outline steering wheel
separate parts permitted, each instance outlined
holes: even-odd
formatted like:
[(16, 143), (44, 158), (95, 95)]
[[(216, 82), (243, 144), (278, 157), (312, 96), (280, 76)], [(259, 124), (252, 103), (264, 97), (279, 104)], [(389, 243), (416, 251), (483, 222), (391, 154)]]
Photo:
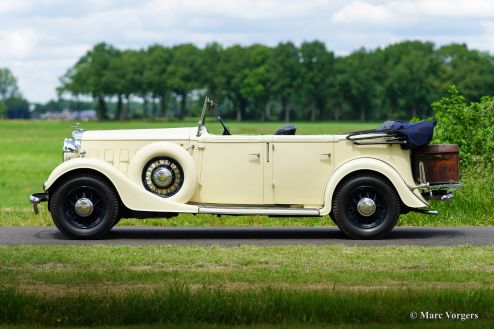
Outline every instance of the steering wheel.
[(217, 120), (218, 118), (218, 120), (222, 126), (224, 130), (223, 131), (222, 135), (231, 135), (231, 133), (229, 129), (225, 124), (222, 119), (221, 116), (218, 115)]

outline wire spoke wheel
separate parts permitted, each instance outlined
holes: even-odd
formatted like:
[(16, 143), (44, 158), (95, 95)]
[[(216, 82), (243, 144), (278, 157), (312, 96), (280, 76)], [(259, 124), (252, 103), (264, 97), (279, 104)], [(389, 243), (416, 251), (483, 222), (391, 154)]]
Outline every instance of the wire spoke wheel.
[(55, 224), (59, 230), (70, 238), (81, 239), (96, 239), (106, 235), (118, 221), (120, 217), (120, 202), (118, 196), (112, 184), (106, 181), (104, 177), (87, 173), (80, 173), (67, 178), (59, 183), (51, 193), (49, 206), (51, 214)]
[(88, 229), (96, 226), (102, 221), (106, 213), (106, 207), (101, 193), (94, 188), (89, 186), (79, 186), (81, 187), (76, 187), (67, 194), (63, 207), (63, 213), (67, 221), (68, 221), (74, 226), (81, 229)]
[(184, 172), (179, 162), (169, 157), (159, 157), (151, 160), (143, 167), (142, 180), (145, 188), (149, 191), (162, 197), (168, 198), (176, 194), (181, 188), (184, 182)]
[(374, 186), (363, 186), (358, 188), (352, 193), (348, 197), (345, 208), (346, 214), (349, 220), (355, 225), (362, 228), (367, 229), (375, 227), (382, 223), (385, 219), (388, 211), (388, 207), (382, 194)]
[(383, 236), (393, 229), (399, 217), (401, 204), (398, 194), (391, 183), (384, 177), (371, 174), (363, 174), (351, 177), (342, 182), (336, 189), (332, 204), (332, 218), (339, 228), (347, 235), (352, 238), (363, 239), (369, 239), (378, 238)]

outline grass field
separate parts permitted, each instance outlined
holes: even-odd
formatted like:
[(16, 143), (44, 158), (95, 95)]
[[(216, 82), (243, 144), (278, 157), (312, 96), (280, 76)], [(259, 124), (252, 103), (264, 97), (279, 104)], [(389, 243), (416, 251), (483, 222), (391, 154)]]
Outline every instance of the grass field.
[[(222, 247), (124, 246), (26, 246), (22, 247), (0, 247), (0, 325), (0, 329), (27, 328), (34, 326), (95, 326), (99, 328), (160, 328), (149, 324), (171, 324), (171, 328), (227, 328), (239, 324), (246, 328), (260, 324), (262, 328), (358, 328), (363, 324), (367, 328), (492, 328), (494, 315), (494, 247), (374, 247), (358, 248), (335, 246), (245, 247), (226, 248)], [(0, 225), (53, 225), (44, 205), (40, 216), (34, 216), (27, 200), (28, 194), (38, 191), (51, 170), (60, 162), (62, 141), (71, 134), (70, 124), (62, 122), (0, 121)], [(494, 225), (494, 216), (489, 209), (494, 209), (494, 174), (488, 171), (472, 170), (465, 173), (463, 181), (466, 185), (453, 202), (433, 205), (442, 212), (434, 217), (412, 214), (401, 217), (400, 225)], [(123, 220), (122, 225), (210, 226), (215, 225), (305, 225), (316, 226), (333, 225), (329, 218), (283, 218), (182, 215), (168, 220)], [(297, 123), (299, 133), (338, 133), (375, 127), (378, 123)], [(413, 311), (478, 313), (479, 321), (439, 321), (411, 320), (409, 314)], [(182, 126), (183, 122), (104, 122), (83, 124), (88, 129), (148, 128)], [(231, 123), (233, 133), (271, 133), (283, 123)], [(134, 324), (140, 326), (120, 327)]]
[[(69, 137), (72, 130), (69, 122), (17, 121), (0, 121), (0, 225), (52, 225), (51, 219), (45, 208), (39, 216), (34, 216), (27, 200), (30, 193), (41, 191), (42, 184), (54, 167), (60, 163), (63, 138)], [(494, 215), (484, 209), (494, 209), (494, 185), (494, 172), (473, 169), (463, 173), (465, 187), (457, 193), (453, 202), (449, 203), (434, 202), (433, 207), (441, 212), (439, 216), (427, 216), (413, 213), (402, 217), (398, 225), (494, 225)], [(158, 225), (171, 226), (234, 225), (298, 226), (302, 225), (315, 226), (333, 225), (329, 218), (293, 218), (239, 217), (224, 216), (220, 218), (204, 215), (197, 216), (183, 215), (172, 219), (134, 220), (123, 220), (120, 225)], [(322, 122), (314, 123), (302, 122), (297, 124), (299, 134), (324, 134), (339, 133), (376, 127), (379, 123), (333, 122)], [(196, 122), (132, 122), (116, 122), (86, 123), (82, 125), (86, 129), (118, 129), (193, 126)], [(248, 134), (263, 133), (268, 134), (273, 132), (284, 123), (274, 122), (269, 123), (233, 122), (230, 125), (233, 133)], [(222, 130), (217, 124), (212, 123), (207, 126), (216, 134)]]
[(476, 313), (481, 321), (494, 321), (494, 285), (492, 278), (494, 274), (494, 247), (379, 247), (361, 248), (334, 246), (248, 247), (181, 247), (165, 246), (125, 247), (91, 246), (81, 247), (46, 246), (42, 247), (0, 247), (0, 323), (59, 325), (174, 323), (263, 324), (299, 323), (304, 324), (338, 323), (347, 324), (412, 324), (409, 315), (412, 311)]
[[(266, 324), (244, 325), (225, 325), (195, 324), (183, 325), (168, 324), (152, 325), (111, 326), (91, 326), (92, 329), (159, 329), (165, 328), (170, 329), (186, 329), (190, 328), (201, 329), (228, 329), (232, 328), (241, 329), (354, 329), (363, 328), (364, 326), (360, 324), (341, 324), (337, 325), (323, 324), (298, 324), (294, 325), (284, 324), (280, 325)], [(364, 328), (371, 329), (447, 329), (470, 328), (471, 323), (457, 322), (429, 322), (417, 321), (417, 322), (394, 324), (366, 324)], [(484, 321), (475, 321), (474, 328), (480, 329), (492, 329), (492, 322)], [(11, 325), (1, 326), (0, 324), (0, 329), (32, 329), (32, 326), (18, 325)], [(80, 326), (74, 327), (66, 327), (66, 328), (77, 329), (87, 329), (87, 326), (81, 327)], [(52, 327), (42, 326), (46, 329), (58, 327)]]

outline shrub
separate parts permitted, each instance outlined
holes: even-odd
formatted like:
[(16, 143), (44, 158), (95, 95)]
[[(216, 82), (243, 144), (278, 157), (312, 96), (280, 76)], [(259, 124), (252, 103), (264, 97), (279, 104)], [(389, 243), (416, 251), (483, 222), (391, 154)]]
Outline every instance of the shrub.
[(458, 144), (460, 148), (460, 152), (463, 159), (462, 164), (466, 167), (473, 167), (494, 166), (494, 97), (486, 96), (478, 102), (467, 103), (464, 97), (459, 92), (455, 86), (450, 86), (448, 91), (450, 95), (432, 104), (434, 117), (438, 122), (435, 131), (433, 143), (447, 143)]

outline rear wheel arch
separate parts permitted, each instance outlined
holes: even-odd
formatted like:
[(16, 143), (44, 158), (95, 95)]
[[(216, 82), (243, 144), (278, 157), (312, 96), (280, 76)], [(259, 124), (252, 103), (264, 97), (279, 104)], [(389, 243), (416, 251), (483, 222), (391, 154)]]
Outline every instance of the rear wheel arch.
[[(374, 170), (364, 169), (360, 169), (349, 173), (341, 179), (336, 186), (334, 190), (335, 191), (346, 181), (344, 180), (349, 180), (356, 176), (365, 175), (373, 175), (380, 178), (384, 181), (392, 188), (393, 188), (400, 201), (400, 213), (405, 214), (409, 212), (411, 208), (404, 203), (399, 192), (396, 187), (393, 183), (387, 176), (380, 172)], [(332, 205), (335, 195), (334, 191), (330, 202)], [(330, 212), (330, 216), (332, 215)]]
[(376, 175), (391, 186), (398, 194), (404, 212), (412, 208), (420, 208), (428, 206), (427, 202), (413, 191), (400, 173), (391, 165), (381, 160), (372, 158), (356, 158), (341, 165), (331, 174), (326, 184), (326, 188), (324, 196), (324, 204), (320, 211), (322, 215), (330, 214), (335, 191), (341, 184), (355, 175), (368, 174)]
[(333, 195), (332, 204), (332, 219), (343, 232), (350, 237), (354, 238), (367, 239), (379, 238), (391, 231), (398, 221), (401, 212), (402, 204), (400, 197), (393, 185), (386, 177), (378, 173), (372, 171), (362, 170), (346, 176), (336, 187)]
[[(340, 179), (335, 188), (331, 199), (331, 202), (333, 202), (335, 197), (335, 192), (346, 182), (358, 176), (367, 176), (365, 175), (378, 177), (384, 181), (392, 187), (397, 195), (399, 196), (399, 194), (396, 188), (389, 178), (385, 175), (377, 171), (373, 170), (365, 169), (360, 169), (362, 170), (357, 170), (349, 173), (342, 178)], [(401, 197), (399, 202), (404, 203), (402, 202), (401, 201)]]

